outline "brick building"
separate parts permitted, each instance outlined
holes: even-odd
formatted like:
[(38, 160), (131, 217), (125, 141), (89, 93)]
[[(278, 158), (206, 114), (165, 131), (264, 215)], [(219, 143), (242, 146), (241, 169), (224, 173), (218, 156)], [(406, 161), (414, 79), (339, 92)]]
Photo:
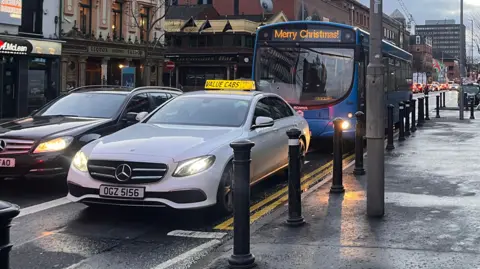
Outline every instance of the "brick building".
[(413, 35), (415, 36), (410, 36), (410, 43), (409, 50), (411, 54), (412, 52), (413, 57), (413, 61), (412, 68), (414, 72), (421, 73), (428, 72), (432, 72), (433, 65), (432, 46), (432, 39), (429, 37), (417, 35)]

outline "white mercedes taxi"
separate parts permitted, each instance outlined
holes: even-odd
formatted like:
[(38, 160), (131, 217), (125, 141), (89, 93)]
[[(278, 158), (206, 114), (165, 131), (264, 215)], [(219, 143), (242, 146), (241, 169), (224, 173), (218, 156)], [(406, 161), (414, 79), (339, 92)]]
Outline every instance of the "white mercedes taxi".
[(286, 168), (288, 163), (288, 138), (285, 131), (293, 127), (299, 128), (302, 132), (300, 139), (301, 153), (304, 159), (310, 142), (310, 132), (306, 120), (297, 114), (290, 105), (277, 95), (255, 91), (254, 81), (207, 81), (204, 91), (186, 93), (165, 103), (149, 114), (141, 113), (136, 116), (139, 123), (85, 145), (74, 157), (68, 175), (68, 199), (86, 204), (90, 206), (102, 204), (132, 206), (167, 207), (178, 209), (191, 209), (215, 206), (224, 213), (230, 213), (233, 209), (231, 188), (233, 177), (232, 161), (233, 153), (230, 143), (242, 139), (248, 139), (256, 143), (252, 149), (251, 178), (252, 185), (280, 170)]

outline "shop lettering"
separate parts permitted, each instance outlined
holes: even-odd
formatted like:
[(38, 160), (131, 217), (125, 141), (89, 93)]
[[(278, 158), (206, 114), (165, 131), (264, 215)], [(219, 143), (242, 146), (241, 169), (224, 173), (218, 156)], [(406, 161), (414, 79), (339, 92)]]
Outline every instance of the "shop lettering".
[(301, 39), (334, 40), (341, 40), (341, 30), (310, 30), (290, 31), (286, 31), (282, 29), (275, 29), (274, 32), (274, 39), (283, 39), (294, 40)]
[(22, 54), (27, 54), (28, 47), (27, 46), (23, 46), (16, 44), (11, 43), (2, 41), (0, 39), (0, 51), (11, 52)]
[(101, 47), (90, 46), (89, 48), (88, 46), (88, 51), (94, 53), (107, 54), (131, 56), (140, 56), (144, 53), (140, 50), (122, 49), (115, 48)]
[(108, 48), (96, 47), (90, 47), (90, 51), (93, 52), (107, 53), (108, 52)]

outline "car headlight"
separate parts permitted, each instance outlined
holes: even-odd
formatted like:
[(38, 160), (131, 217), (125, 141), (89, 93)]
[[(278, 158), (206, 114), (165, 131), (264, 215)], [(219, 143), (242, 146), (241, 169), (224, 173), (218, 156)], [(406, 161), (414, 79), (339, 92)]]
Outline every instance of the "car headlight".
[(204, 156), (191, 159), (180, 162), (173, 174), (174, 177), (183, 177), (193, 175), (204, 171), (211, 167), (215, 161), (215, 156), (211, 155), (207, 155), (209, 156)]
[(53, 139), (40, 143), (35, 149), (33, 153), (37, 153), (54, 152), (66, 149), (72, 142), (74, 137), (66, 136), (65, 137), (61, 137)]
[(87, 164), (88, 160), (88, 158), (82, 151), (78, 151), (75, 155), (72, 161), (72, 166), (79, 170), (83, 172), (87, 172), (88, 170)]
[(343, 130), (349, 129), (350, 127), (350, 122), (348, 121), (343, 121), (341, 127)]

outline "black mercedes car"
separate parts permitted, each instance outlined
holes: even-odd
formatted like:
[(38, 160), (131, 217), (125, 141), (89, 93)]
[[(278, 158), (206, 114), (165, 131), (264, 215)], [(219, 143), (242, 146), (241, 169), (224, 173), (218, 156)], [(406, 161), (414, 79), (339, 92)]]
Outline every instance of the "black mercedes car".
[(86, 86), (75, 89), (53, 100), (27, 117), (0, 124), (0, 179), (11, 178), (38, 178), (66, 176), (73, 156), (84, 145), (98, 138), (115, 132), (137, 122), (136, 117), (138, 113), (148, 113), (164, 102), (181, 94), (181, 90), (173, 88), (158, 86), (154, 86), (135, 88), (102, 85), (100, 86)]

